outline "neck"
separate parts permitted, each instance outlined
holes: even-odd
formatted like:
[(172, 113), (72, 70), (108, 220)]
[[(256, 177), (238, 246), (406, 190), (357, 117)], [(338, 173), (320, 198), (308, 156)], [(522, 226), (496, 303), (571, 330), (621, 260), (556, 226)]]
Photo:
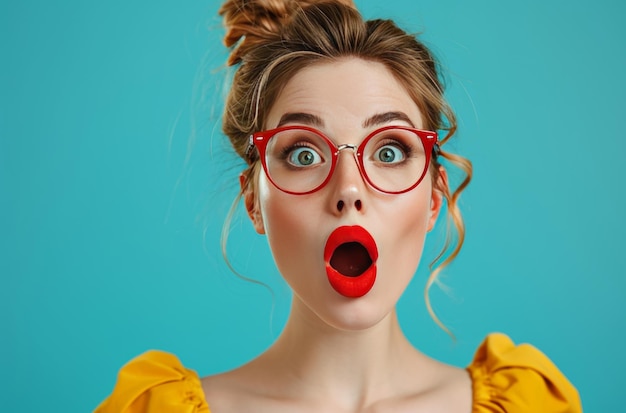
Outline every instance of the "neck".
[(299, 398), (306, 397), (308, 392), (312, 399), (336, 400), (338, 404), (354, 406), (367, 404), (372, 400), (380, 399), (397, 392), (401, 376), (398, 372), (406, 370), (406, 362), (420, 362), (425, 358), (414, 349), (401, 331), (395, 311), (388, 314), (376, 324), (361, 330), (344, 330), (331, 326), (322, 320), (300, 301), (294, 297), (291, 315), (280, 337), (272, 347), (261, 359), (266, 359), (265, 366), (272, 366), (273, 374), (285, 378), (285, 386), (293, 388)]

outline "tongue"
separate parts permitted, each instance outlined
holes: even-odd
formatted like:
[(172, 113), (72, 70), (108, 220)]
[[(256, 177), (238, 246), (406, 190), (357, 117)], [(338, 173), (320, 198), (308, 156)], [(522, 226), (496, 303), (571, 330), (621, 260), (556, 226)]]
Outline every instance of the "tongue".
[(348, 242), (340, 245), (334, 252), (330, 260), (330, 264), (333, 268), (344, 276), (355, 277), (360, 275), (371, 266), (372, 261), (366, 249), (359, 242)]

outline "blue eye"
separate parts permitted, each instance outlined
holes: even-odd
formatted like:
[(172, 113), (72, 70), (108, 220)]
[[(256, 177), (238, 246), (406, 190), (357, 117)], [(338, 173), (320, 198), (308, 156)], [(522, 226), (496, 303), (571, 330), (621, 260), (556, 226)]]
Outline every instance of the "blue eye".
[(287, 159), (289, 163), (295, 166), (300, 167), (305, 167), (310, 166), (321, 163), (322, 159), (316, 151), (309, 147), (301, 147), (292, 150), (289, 154)]
[(374, 160), (384, 163), (395, 163), (402, 162), (406, 157), (405, 152), (395, 145), (388, 144), (378, 149), (374, 154)]

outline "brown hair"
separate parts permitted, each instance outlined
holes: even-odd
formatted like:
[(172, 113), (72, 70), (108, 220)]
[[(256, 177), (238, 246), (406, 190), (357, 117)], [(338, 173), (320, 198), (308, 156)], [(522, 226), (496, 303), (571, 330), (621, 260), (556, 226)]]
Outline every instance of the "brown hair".
[[(259, 169), (259, 159), (246, 153), (250, 135), (265, 128), (266, 116), (287, 81), (301, 69), (317, 62), (328, 62), (347, 57), (354, 57), (383, 63), (405, 88), (417, 105), (423, 117), (424, 129), (445, 131), (445, 135), (440, 141), (440, 146), (444, 145), (456, 131), (456, 120), (453, 112), (445, 100), (437, 63), (429, 50), (414, 36), (406, 33), (390, 20), (364, 20), (350, 0), (297, 1), (293, 0), (227, 0), (219, 10), (227, 30), (224, 41), (231, 50), (228, 65), (237, 67), (227, 99), (223, 119), (223, 131), (229, 138), (235, 150), (249, 165), (245, 172), (248, 185), (253, 185)], [(428, 294), (430, 286), (435, 282), (440, 271), (458, 255), (464, 240), (464, 225), (458, 206), (459, 195), (469, 183), (472, 173), (471, 161), (440, 149), (431, 166), (433, 181), (447, 202), (447, 212), (456, 230), (456, 238), (448, 231), (443, 250), (431, 264), (432, 271), (424, 291), (427, 308), (433, 318), (444, 330), (448, 331), (434, 314)], [(460, 183), (452, 192), (446, 182), (439, 178), (439, 156), (464, 172)]]

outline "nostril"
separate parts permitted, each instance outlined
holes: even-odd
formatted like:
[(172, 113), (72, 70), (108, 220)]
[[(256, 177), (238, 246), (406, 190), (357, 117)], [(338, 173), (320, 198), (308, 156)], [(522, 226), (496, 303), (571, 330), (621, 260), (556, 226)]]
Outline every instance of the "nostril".
[(338, 211), (342, 211), (344, 207), (344, 201), (340, 200), (339, 202), (338, 200), (337, 207)]
[(356, 200), (355, 202), (355, 206), (358, 211), (360, 211), (362, 207), (362, 204), (360, 200)]

